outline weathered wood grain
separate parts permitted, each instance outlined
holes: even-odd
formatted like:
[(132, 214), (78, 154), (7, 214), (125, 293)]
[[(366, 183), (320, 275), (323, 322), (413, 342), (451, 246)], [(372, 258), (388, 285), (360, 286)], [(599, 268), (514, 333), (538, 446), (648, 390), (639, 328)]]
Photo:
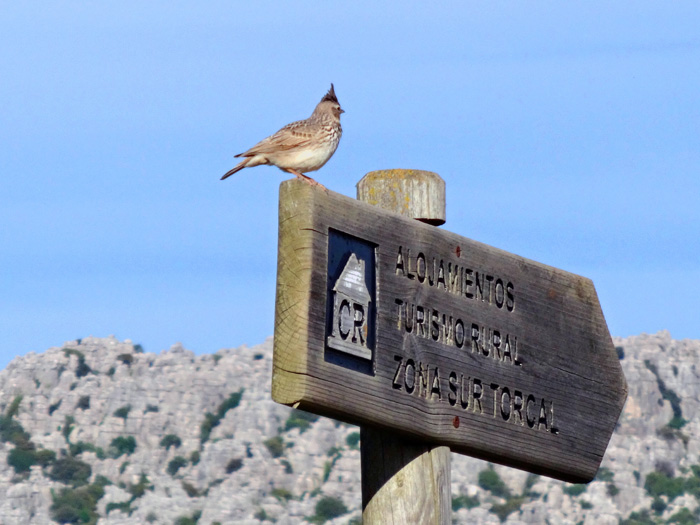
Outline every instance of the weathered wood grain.
[[(362, 425), (361, 430), (362, 497), (362, 520), (365, 525), (404, 525), (410, 523), (430, 525), (449, 525), (452, 521), (451, 490), (451, 452), (449, 448), (431, 443), (411, 441), (393, 429), (373, 427)], [(445, 223), (445, 182), (437, 173), (413, 170), (395, 169), (369, 172), (357, 183), (357, 199), (409, 218), (436, 225)]]
[[(287, 180), (280, 188), (280, 232), (272, 399), (348, 422), (384, 427), (470, 455), (572, 482), (587, 482), (595, 475), (624, 403), (627, 387), (591, 280), (565, 272), (301, 182)], [(335, 355), (327, 346), (329, 295), (329, 240), (337, 233), (373, 246), (376, 277), (374, 302), (367, 315), (372, 317), (374, 342), (371, 361), (361, 361)], [(451, 328), (453, 338), (445, 337), (444, 327)], [(458, 325), (464, 328), (460, 342)], [(410, 310), (412, 327), (406, 322)]]
[(363, 524), (399, 525), (412, 524), (439, 525), (451, 523), (451, 488), (450, 451), (448, 447), (430, 445), (425, 443), (407, 441), (392, 431), (384, 431), (365, 426), (361, 428), (362, 456), (362, 478)]
[(437, 226), (445, 223), (445, 211), (446, 190), (444, 181), (437, 173), (420, 170), (394, 169), (368, 172), (357, 184), (357, 199), (404, 216)]

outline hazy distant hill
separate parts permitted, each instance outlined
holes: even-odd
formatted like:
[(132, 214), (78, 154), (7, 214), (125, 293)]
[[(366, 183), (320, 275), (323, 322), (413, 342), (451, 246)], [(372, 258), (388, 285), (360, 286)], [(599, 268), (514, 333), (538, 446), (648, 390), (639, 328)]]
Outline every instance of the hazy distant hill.
[[(98, 523), (105, 524), (291, 524), (304, 522), (343, 524), (361, 522), (359, 429), (277, 405), (270, 400), (271, 338), (258, 346), (226, 350), (199, 357), (177, 345), (159, 355), (143, 352), (128, 341), (89, 338), (14, 359), (0, 377), (0, 524)], [(453, 454), (452, 486), (455, 523), (534, 523), (565, 524), (699, 523), (700, 515), (700, 340), (674, 341), (667, 332), (615, 340), (629, 386), (630, 396), (596, 481), (586, 486), (570, 485)]]

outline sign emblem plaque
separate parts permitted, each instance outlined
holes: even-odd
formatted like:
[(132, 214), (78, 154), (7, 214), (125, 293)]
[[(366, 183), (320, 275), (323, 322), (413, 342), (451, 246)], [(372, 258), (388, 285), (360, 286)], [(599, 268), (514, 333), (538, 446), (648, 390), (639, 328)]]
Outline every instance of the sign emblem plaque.
[(365, 261), (357, 258), (356, 253), (351, 253), (345, 266), (340, 276), (332, 289), (332, 297), (333, 303), (331, 332), (327, 339), (327, 344), (330, 348), (366, 359), (372, 360), (372, 351), (367, 347), (368, 329), (367, 317), (369, 310), (371, 299), (365, 279)]

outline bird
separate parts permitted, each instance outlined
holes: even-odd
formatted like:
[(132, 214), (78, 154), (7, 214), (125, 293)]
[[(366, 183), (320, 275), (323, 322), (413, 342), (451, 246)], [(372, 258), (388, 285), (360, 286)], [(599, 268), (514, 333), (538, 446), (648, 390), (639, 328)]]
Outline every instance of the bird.
[(309, 118), (288, 124), (274, 134), (264, 139), (248, 150), (235, 156), (236, 158), (243, 157), (241, 162), (222, 176), (223, 180), (245, 168), (263, 165), (273, 165), (312, 185), (323, 186), (305, 173), (318, 170), (323, 167), (336, 151), (342, 134), (340, 116), (344, 111), (339, 104), (332, 82), (331, 87), (318, 104)]

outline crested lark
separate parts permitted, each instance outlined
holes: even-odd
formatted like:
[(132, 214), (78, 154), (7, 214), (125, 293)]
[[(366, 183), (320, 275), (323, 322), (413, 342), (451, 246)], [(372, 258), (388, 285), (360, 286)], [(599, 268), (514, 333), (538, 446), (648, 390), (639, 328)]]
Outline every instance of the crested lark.
[(342, 134), (340, 116), (343, 112), (335, 95), (333, 83), (331, 88), (321, 100), (309, 118), (288, 124), (273, 135), (266, 138), (245, 152), (234, 156), (244, 158), (239, 164), (222, 176), (221, 181), (244, 168), (262, 165), (273, 165), (311, 184), (323, 186), (303, 173), (320, 169), (331, 157), (336, 150)]

